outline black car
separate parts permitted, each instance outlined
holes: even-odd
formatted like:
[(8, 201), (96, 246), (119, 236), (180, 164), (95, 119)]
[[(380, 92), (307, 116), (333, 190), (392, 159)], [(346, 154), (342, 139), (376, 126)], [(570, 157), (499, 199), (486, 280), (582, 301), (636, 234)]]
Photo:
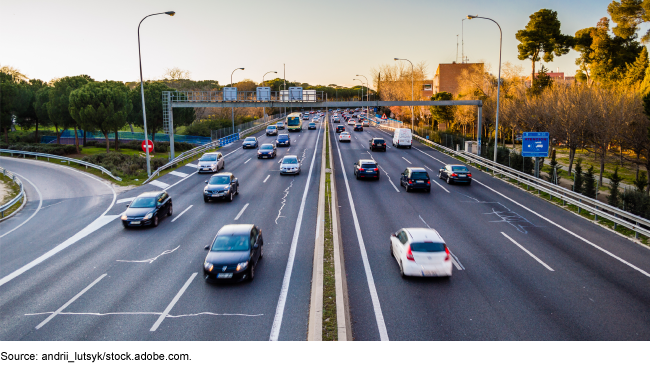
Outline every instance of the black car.
[(171, 216), (173, 212), (172, 200), (168, 193), (164, 191), (159, 191), (155, 192), (147, 192), (141, 194), (132, 201), (127, 207), (127, 209), (121, 217), (122, 223), (125, 228), (151, 225), (157, 227), (161, 218), (165, 215)]
[(272, 144), (268, 143), (260, 146), (257, 153), (258, 159), (267, 158), (275, 158), (277, 154), (277, 152), (276, 147)]
[(263, 243), (262, 230), (258, 227), (252, 224), (233, 224), (223, 226), (219, 231), (210, 245), (205, 246), (205, 249), (209, 251), (203, 264), (203, 271), (205, 279), (215, 279), (219, 281), (238, 281), (247, 280), (252, 281), (255, 276), (255, 270), (259, 260), (263, 257)]
[(374, 160), (363, 159), (354, 163), (354, 174), (357, 180), (364, 178), (374, 178), (378, 180), (380, 176), (380, 172), (378, 166)]
[(363, 131), (363, 125), (361, 123), (357, 123), (357, 125), (356, 123), (353, 130), (356, 131)]
[(440, 168), (438, 178), (445, 179), (448, 184), (451, 184), (457, 182), (465, 182), (470, 185), (472, 180), (472, 175), (467, 167), (463, 165), (447, 165), (441, 169)]
[(344, 131), (345, 131), (345, 127), (346, 126), (340, 125), (338, 126), (337, 126), (335, 131), (336, 133), (340, 133)]
[(234, 195), (238, 195), (239, 191), (239, 183), (237, 178), (232, 173), (226, 172), (211, 175), (210, 179), (205, 181), (206, 185), (204, 188), (203, 193), (204, 202), (208, 202), (212, 199), (223, 199), (232, 202)]
[(243, 141), (242, 146), (243, 149), (250, 148), (257, 148), (258, 146), (258, 142), (256, 137), (248, 137)]
[(313, 122), (310, 122), (308, 125), (308, 130), (314, 129), (315, 130), (317, 129), (316, 126), (317, 125)]
[(276, 140), (276, 146), (290, 146), (290, 138), (288, 134), (279, 134)]
[(430, 192), (431, 184), (430, 179), (428, 174), (424, 168), (409, 167), (401, 174), (400, 185), (405, 187), (406, 193), (414, 189), (423, 189), (427, 192)]
[(387, 149), (385, 140), (382, 138), (373, 138), (369, 140), (369, 147), (371, 151), (380, 150), (386, 151), (386, 149)]

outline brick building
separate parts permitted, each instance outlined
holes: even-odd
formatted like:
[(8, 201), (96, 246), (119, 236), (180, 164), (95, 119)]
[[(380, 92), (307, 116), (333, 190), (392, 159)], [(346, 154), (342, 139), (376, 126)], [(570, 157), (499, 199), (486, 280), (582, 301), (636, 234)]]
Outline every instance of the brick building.
[[(547, 75), (555, 82), (572, 82), (575, 80), (575, 76), (565, 76), (564, 72), (559, 72), (559, 70), (556, 72), (547, 72)], [(530, 87), (531, 83), (531, 77), (530, 75), (526, 77), (525, 82), (526, 86)], [(539, 73), (535, 73), (535, 77), (536, 77), (540, 74)]]
[(440, 92), (448, 92), (454, 95), (458, 94), (460, 90), (458, 79), (464, 69), (470, 72), (476, 72), (477, 68), (483, 73), (484, 67), (484, 63), (459, 63), (453, 62), (451, 63), (443, 63), (439, 64), (434, 77), (432, 94)]

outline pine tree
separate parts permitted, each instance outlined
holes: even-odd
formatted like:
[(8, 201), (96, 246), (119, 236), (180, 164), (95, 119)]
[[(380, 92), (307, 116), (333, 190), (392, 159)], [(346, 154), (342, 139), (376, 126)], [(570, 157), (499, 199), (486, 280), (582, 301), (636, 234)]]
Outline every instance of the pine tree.
[(596, 193), (597, 195), (596, 186), (596, 181), (593, 169), (595, 169), (591, 165), (584, 175), (584, 189), (582, 193), (584, 195), (590, 198), (596, 199)]
[(583, 193), (583, 189), (584, 181), (582, 170), (582, 165), (581, 167), (582, 160), (580, 157), (577, 161), (575, 168), (574, 189), (575, 193)]
[(636, 85), (641, 82), (645, 82), (646, 71), (648, 67), (649, 63), (647, 47), (643, 46), (638, 56), (634, 63), (627, 64), (627, 68), (624, 83), (627, 85), (632, 86)]
[(551, 153), (551, 162), (549, 163), (550, 171), (547, 178), (548, 181), (555, 184), (560, 185), (560, 176), (562, 171), (561, 169), (561, 165), (558, 164), (556, 158), (556, 151), (554, 148)]
[(645, 171), (641, 171), (638, 178), (634, 181), (634, 184), (637, 190), (643, 192), (648, 184), (647, 172)]
[(649, 67), (645, 69), (645, 72), (643, 80), (641, 83), (640, 89), (641, 95), (648, 95), (650, 92), (650, 67)]
[(622, 181), (622, 177), (618, 175), (618, 166), (617, 166), (614, 173), (610, 177), (610, 181), (609, 185), (610, 189), (610, 194), (607, 198), (609, 205), (616, 207), (620, 205), (621, 195), (619, 190), (620, 182)]

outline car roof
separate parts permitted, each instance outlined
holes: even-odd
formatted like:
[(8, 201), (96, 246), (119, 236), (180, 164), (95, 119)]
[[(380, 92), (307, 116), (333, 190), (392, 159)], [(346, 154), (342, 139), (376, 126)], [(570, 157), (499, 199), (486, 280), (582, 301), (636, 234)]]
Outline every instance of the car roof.
[(369, 164), (376, 164), (376, 161), (369, 159), (361, 159), (358, 161), (362, 164), (366, 163)]
[(218, 152), (208, 152), (203, 154), (204, 156), (207, 155), (216, 155), (220, 153)]
[(145, 192), (137, 196), (140, 197), (155, 197), (164, 192), (165, 191), (151, 191), (149, 192)]
[(404, 230), (408, 233), (413, 241), (426, 241), (439, 242), (444, 243), (444, 240), (436, 230), (427, 228), (405, 228)]
[(226, 176), (230, 177), (231, 173), (229, 172), (219, 172), (221, 173), (216, 173), (212, 175), (211, 176), (211, 177), (216, 176)]
[(463, 167), (467, 168), (467, 166), (466, 165), (458, 164), (449, 164), (446, 166), (455, 167)]
[(427, 171), (423, 168), (415, 167), (409, 167), (408, 169), (413, 172), (425, 172)]
[(266, 146), (274, 147), (275, 146), (271, 143), (265, 143), (261, 145), (261, 147)]
[(288, 158), (293, 157), (297, 158), (297, 155), (286, 155), (282, 158)]
[(376, 140), (374, 139), (379, 139), (384, 140), (384, 138), (382, 137), (374, 137), (371, 139)]
[(227, 225), (224, 225), (219, 231), (217, 235), (236, 235), (249, 234), (254, 225), (252, 224), (231, 224)]
[(268, 125), (267, 128), (274, 128), (277, 126), (273, 125)]

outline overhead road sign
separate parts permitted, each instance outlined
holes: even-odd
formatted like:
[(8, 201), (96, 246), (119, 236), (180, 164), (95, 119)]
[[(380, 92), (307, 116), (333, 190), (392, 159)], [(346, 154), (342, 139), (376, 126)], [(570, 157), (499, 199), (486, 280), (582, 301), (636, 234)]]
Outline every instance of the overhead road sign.
[(548, 157), (549, 153), (549, 132), (523, 132), (522, 149), (522, 156), (527, 157)]

